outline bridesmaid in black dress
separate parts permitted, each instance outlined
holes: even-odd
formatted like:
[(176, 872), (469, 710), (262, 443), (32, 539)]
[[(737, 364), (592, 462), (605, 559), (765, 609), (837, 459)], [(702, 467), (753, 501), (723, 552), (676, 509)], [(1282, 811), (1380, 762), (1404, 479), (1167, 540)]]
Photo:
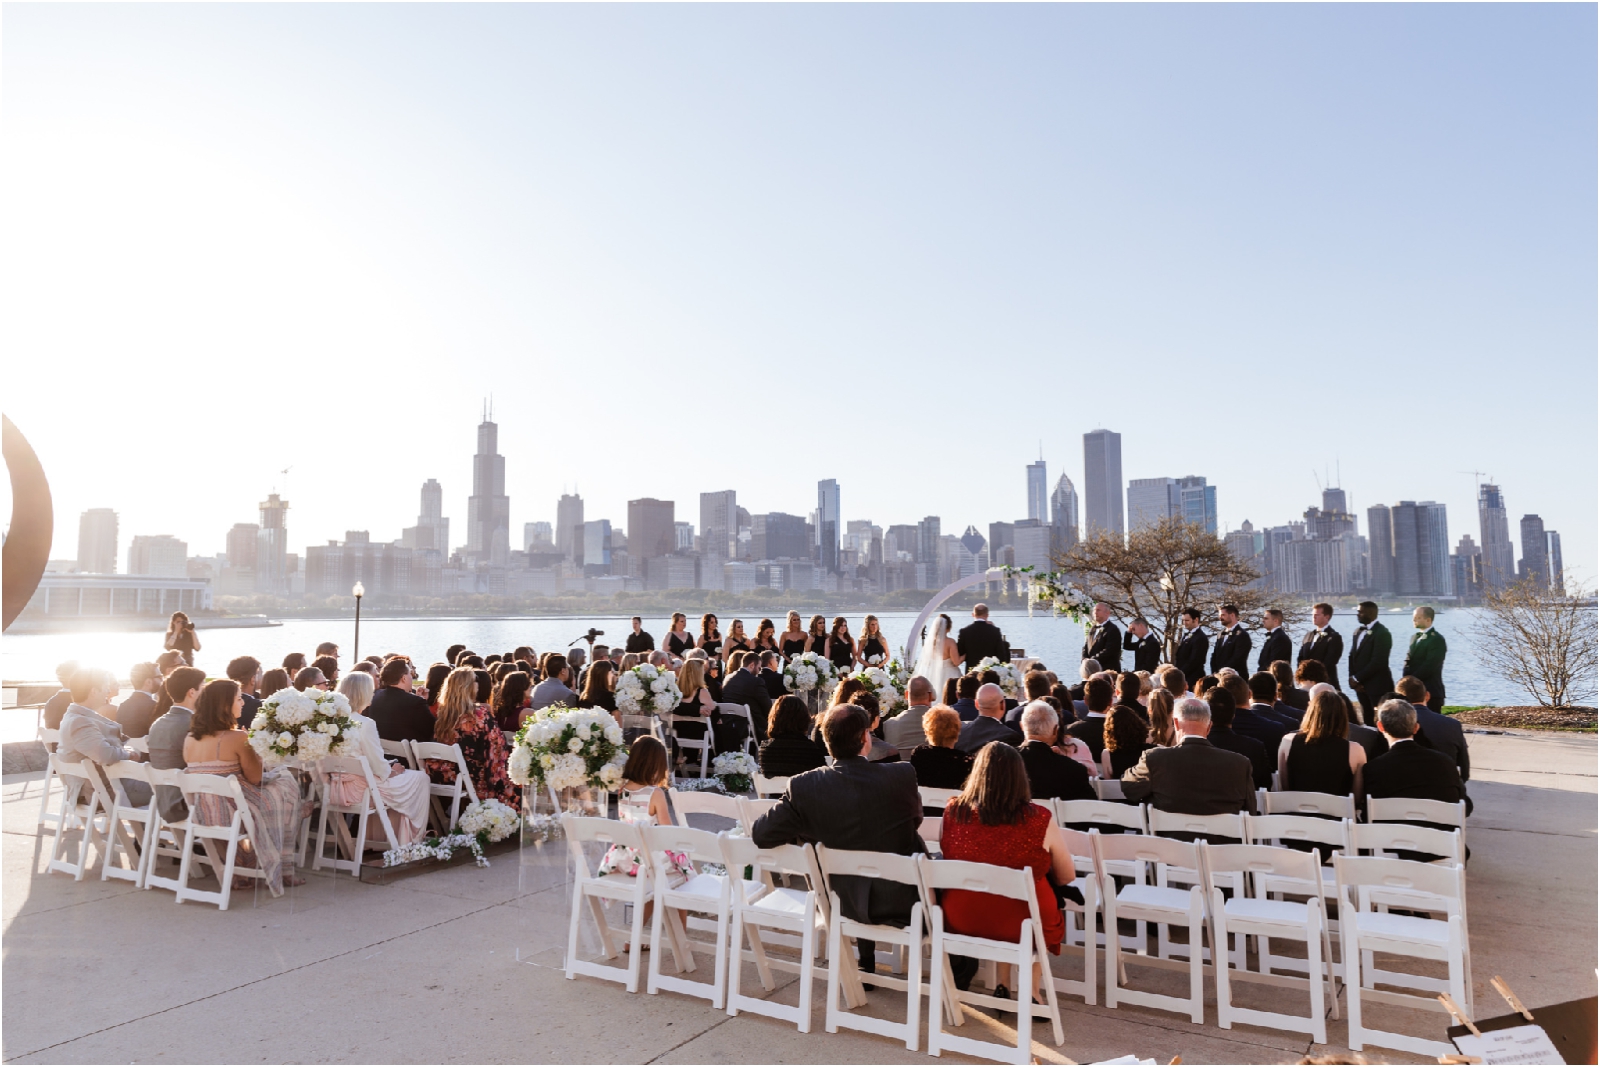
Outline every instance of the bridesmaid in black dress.
[(672, 616), (670, 629), (663, 639), (661, 649), (677, 659), (682, 659), (687, 651), (696, 646), (693, 637), (687, 633), (685, 613), (675, 612)]
[(870, 614), (865, 616), (863, 635), (859, 643), (859, 660), (862, 665), (873, 665), (886, 666), (888, 661), (888, 648), (877, 617)]
[(771, 619), (763, 618), (758, 625), (753, 644), (754, 650), (758, 652), (769, 651), (778, 652), (778, 646), (774, 636), (775, 626)]
[(848, 673), (854, 665), (857, 654), (856, 643), (849, 633), (847, 620), (843, 615), (835, 618), (831, 632), (826, 640), (826, 656), (830, 663), (842, 674)]
[(827, 651), (826, 646), (828, 638), (827, 633), (826, 621), (823, 615), (815, 614), (809, 622), (807, 633), (807, 646), (806, 650), (816, 654), (819, 658), (827, 659)]
[(727, 639), (723, 646), (721, 658), (725, 664), (735, 651), (750, 651), (753, 646), (745, 633), (745, 629), (742, 620), (736, 619), (731, 622)]
[(779, 639), (779, 651), (786, 661), (791, 660), (806, 651), (809, 645), (809, 638), (806, 631), (802, 629), (799, 612), (791, 610), (787, 613), (786, 629)]
[(704, 650), (710, 658), (720, 660), (723, 637), (718, 628), (718, 620), (715, 614), (709, 612), (703, 615), (701, 625), (701, 635), (695, 645)]

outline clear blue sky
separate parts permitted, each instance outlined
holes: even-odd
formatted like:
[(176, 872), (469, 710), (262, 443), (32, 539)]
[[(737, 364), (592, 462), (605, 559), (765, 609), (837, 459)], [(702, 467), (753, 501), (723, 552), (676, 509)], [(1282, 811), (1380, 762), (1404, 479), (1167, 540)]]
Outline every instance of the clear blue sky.
[(669, 497), (696, 523), (699, 492), (732, 487), (751, 511), (809, 511), (819, 477), (839, 478), (845, 516), (895, 524), (939, 513), (947, 530), (1025, 515), (1024, 465), (1039, 453), (1082, 487), (1081, 433), (1102, 424), (1123, 433), (1125, 477), (1202, 474), (1217, 485), (1224, 524), (1287, 522), (1317, 498), (1313, 472), (1338, 465), (1356, 508), (1403, 498), (1448, 502), (1452, 540), (1477, 529), (1471, 469), (1493, 473), (1516, 517), (1533, 510), (1562, 532), (1569, 569), (1596, 574), (1596, 9), (1591, 5), (1350, 5), (1221, 6), (6, 6), (0, 83), (0, 343), (8, 356), (4, 407), (37, 445), (57, 491), (57, 557), (74, 556), (79, 510), (117, 507), (124, 535), (170, 532), (211, 553), (289, 468), (292, 548), (362, 527), (387, 540), (415, 520), (419, 483), (438, 477), (461, 542), (479, 398), (494, 392), (514, 523), (553, 519), (556, 495), (576, 483), (595, 516), (623, 526), (630, 497)]

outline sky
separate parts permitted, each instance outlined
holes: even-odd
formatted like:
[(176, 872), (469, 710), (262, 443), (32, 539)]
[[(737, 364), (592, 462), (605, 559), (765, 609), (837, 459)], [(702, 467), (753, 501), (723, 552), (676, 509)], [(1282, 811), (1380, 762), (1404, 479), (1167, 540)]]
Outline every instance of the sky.
[(699, 493), (732, 488), (749, 511), (810, 512), (819, 478), (839, 479), (844, 517), (891, 525), (940, 514), (945, 532), (1026, 516), (1025, 465), (1040, 456), (1083, 489), (1082, 433), (1102, 426), (1122, 433), (1124, 478), (1201, 475), (1217, 486), (1221, 524), (1279, 525), (1318, 501), (1318, 480), (1342, 481), (1357, 512), (1402, 499), (1446, 502), (1452, 540), (1478, 532), (1473, 470), (1495, 477), (1515, 520), (1534, 511), (1561, 534), (1569, 574), (1596, 576), (1596, 9), (1591, 5), (627, 6), (5, 5), (0, 55), (0, 403), (40, 453), (55, 495), (55, 558), (75, 558), (79, 512), (105, 506), (120, 512), (122, 560), (131, 535), (172, 533), (207, 555), (273, 490), (287, 495), (292, 550), (361, 528), (386, 541), (416, 521), (420, 483), (441, 481), (454, 542), (463, 543), (476, 425), (492, 393), (511, 504), (512, 541), (576, 487), (590, 517), (625, 525), (627, 499), (668, 498), (697, 525)]

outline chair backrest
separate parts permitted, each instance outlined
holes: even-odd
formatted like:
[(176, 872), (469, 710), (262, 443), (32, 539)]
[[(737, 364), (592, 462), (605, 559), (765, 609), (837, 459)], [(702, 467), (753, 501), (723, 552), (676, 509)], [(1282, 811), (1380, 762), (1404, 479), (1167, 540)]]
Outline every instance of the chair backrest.
[[(433, 759), (454, 762), (463, 772), (467, 772), (467, 766), (459, 743), (448, 745), (437, 742), (410, 741), (399, 744), (408, 744), (416, 759)], [(392, 741), (384, 744), (394, 744)], [(391, 751), (385, 747), (385, 752)]]
[(626, 846), (643, 853), (646, 848), (641, 827), (625, 822), (603, 818), (580, 816), (563, 813), (561, 819), (565, 835), (570, 842), (577, 844), (593, 841)]
[(1368, 797), (1368, 822), (1421, 822), (1464, 827), (1466, 815), (1465, 803), (1460, 801), (1455, 803), (1413, 798), (1380, 798)]
[(942, 825), (943, 821), (941, 817), (924, 817), (918, 828), (918, 832), (924, 841), (938, 843), (942, 837)]
[(967, 861), (939, 860), (923, 857), (918, 860), (919, 871), (928, 890), (963, 889), (1036, 904), (1034, 879), (1028, 870)]
[(750, 737), (754, 736), (752, 713), (746, 705), (726, 702), (718, 702), (716, 706), (719, 712), (725, 716), (731, 715), (744, 718), (750, 723), (751, 727)]
[(794, 844), (781, 845), (768, 849), (759, 848), (751, 839), (724, 834), (719, 836), (723, 855), (721, 862), (731, 871), (747, 866), (753, 868), (752, 873), (763, 872), (767, 874), (806, 878), (812, 887), (820, 889), (822, 882), (814, 854), (807, 846)]
[(48, 752), (54, 752), (60, 741), (60, 730), (47, 728), (40, 725), (38, 729), (38, 738), (45, 746)]
[(1463, 832), (1459, 828), (1448, 831), (1402, 823), (1369, 823), (1351, 825), (1351, 840), (1354, 850), (1381, 852), (1409, 851), (1443, 857), (1447, 862), (1465, 864), (1465, 850)]
[(1137, 862), (1156, 863), (1197, 870), (1199, 864), (1199, 852), (1196, 843), (1145, 835), (1103, 835), (1098, 833), (1091, 835), (1098, 862)]
[[(231, 774), (226, 776), (203, 773), (185, 773), (178, 775), (177, 784), (193, 815), (196, 806), (192, 800), (193, 795), (208, 794), (229, 798), (234, 804), (233, 824), (239, 826), (252, 838), (256, 837), (252, 814), (244, 798), (238, 778)], [(199, 827), (199, 823), (191, 819), (191, 826)]]
[(757, 774), (753, 777), (754, 791), (758, 797), (781, 796), (787, 792), (789, 776), (767, 777)]
[(1259, 795), (1265, 800), (1260, 810), (1267, 815), (1324, 815), (1334, 818), (1356, 818), (1355, 798), (1353, 794), (1341, 796), (1327, 793), (1307, 791), (1262, 791)]
[(669, 797), (679, 825), (687, 826), (687, 815), (692, 814), (708, 814), (730, 819), (737, 823), (741, 821), (740, 798), (712, 792), (691, 790), (685, 791), (669, 789)]
[(1152, 807), (1148, 812), (1150, 832), (1154, 834), (1180, 832), (1211, 835), (1229, 838), (1239, 841), (1245, 840), (1244, 813), (1208, 815), (1192, 815), (1168, 812)]
[(819, 866), (830, 888), (834, 877), (841, 875), (868, 877), (897, 882), (922, 888), (916, 857), (889, 853), (847, 850), (831, 850), (819, 844), (816, 849)]
[(1351, 821), (1347, 819), (1335, 820), (1305, 815), (1275, 814), (1246, 817), (1246, 836), (1250, 843), (1261, 843), (1270, 841), (1312, 843), (1326, 845), (1342, 850), (1349, 850)]
[(1262, 845), (1243, 844), (1235, 845), (1215, 845), (1200, 841), (1199, 848), (1212, 889), (1216, 887), (1218, 874), (1232, 872), (1244, 872), (1256, 877), (1276, 877), (1296, 879), (1315, 885), (1319, 883), (1318, 859), (1316, 853)]
[(1092, 783), (1098, 798), (1102, 801), (1121, 801), (1126, 799), (1120, 779), (1095, 778)]
[(149, 742), (148, 737), (140, 737), (126, 740), (122, 745), (127, 751), (148, 755), (149, 751)]
[(129, 806), (125, 788), (121, 782), (128, 780), (147, 783), (151, 781), (147, 764), (134, 761), (125, 760), (102, 766), (102, 769), (115, 790), (117, 803), (125, 807)]
[(377, 787), (371, 768), (365, 756), (326, 756), (317, 761), (317, 770), (320, 775), (339, 773), (351, 775), (364, 779), (369, 791), (375, 791)]
[(654, 853), (669, 851), (685, 853), (693, 861), (707, 863), (722, 863), (724, 858), (719, 834), (682, 826), (666, 826), (646, 825), (641, 827), (646, 845)]
[(1057, 822), (1063, 826), (1072, 824), (1081, 825), (1087, 824), (1108, 829), (1132, 830), (1137, 833), (1146, 833), (1149, 829), (1146, 806), (1125, 804), (1106, 801), (1070, 800), (1057, 799), (1055, 805)]
[(1098, 834), (1063, 827), (1059, 829), (1066, 847), (1073, 860), (1075, 870), (1079, 873), (1090, 872), (1093, 868), (1094, 842), (1092, 838)]
[(918, 786), (923, 807), (943, 809), (951, 799), (960, 795), (961, 789), (945, 789), (930, 787)]
[(740, 797), (734, 798), (737, 802), (740, 814), (739, 819), (747, 834), (752, 832), (755, 821), (780, 802), (776, 799), (753, 799)]
[(414, 757), (410, 742), (405, 740), (394, 741), (379, 739), (382, 750), (386, 755), (401, 760), (409, 766), (414, 765)]
[(1459, 907), (1464, 906), (1464, 868), (1459, 865), (1447, 866), (1381, 857), (1356, 857), (1335, 855), (1334, 864), (1341, 889), (1368, 887), (1381, 890), (1400, 890), (1436, 896)]
[(147, 764), (143, 764), (149, 783), (154, 787), (164, 786), (181, 789), (181, 784), (178, 778), (186, 772), (176, 769), (161, 769)]

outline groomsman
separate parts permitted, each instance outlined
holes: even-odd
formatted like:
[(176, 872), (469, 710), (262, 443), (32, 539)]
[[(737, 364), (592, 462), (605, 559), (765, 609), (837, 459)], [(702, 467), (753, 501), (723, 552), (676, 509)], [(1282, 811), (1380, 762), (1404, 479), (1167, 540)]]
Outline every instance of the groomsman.
[(1434, 610), (1430, 607), (1422, 606), (1415, 609), (1412, 620), (1417, 631), (1412, 638), (1402, 670), (1402, 675), (1417, 678), (1425, 686), (1429, 696), (1427, 706), (1434, 711), (1440, 711), (1444, 705), (1445, 689), (1442, 672), (1447, 650), (1446, 639), (1433, 628)]
[(1097, 660), (1102, 670), (1120, 671), (1122, 643), (1120, 629), (1110, 620), (1111, 610), (1107, 604), (1100, 602), (1094, 605), (1093, 616), (1095, 624), (1086, 637), (1081, 658)]
[(1283, 615), (1280, 609), (1268, 609), (1265, 613), (1266, 630), (1262, 647), (1258, 659), (1257, 672), (1270, 672), (1270, 667), (1273, 662), (1280, 660), (1288, 662), (1293, 648), (1291, 640), (1283, 628)]
[(1160, 663), (1162, 648), (1161, 641), (1153, 635), (1147, 622), (1142, 618), (1137, 618), (1130, 623), (1129, 633), (1124, 637), (1122, 648), (1134, 652), (1134, 671), (1153, 672)]
[(1212, 650), (1210, 662), (1210, 674), (1215, 675), (1223, 668), (1232, 667), (1244, 680), (1250, 676), (1248, 657), (1253, 641), (1239, 622), (1239, 613), (1235, 604), (1223, 604), (1219, 609), (1219, 619), (1222, 629)]
[(1186, 608), (1179, 619), (1185, 632), (1177, 644), (1172, 663), (1183, 672), (1189, 691), (1193, 690), (1196, 683), (1206, 672), (1206, 659), (1209, 648), (1209, 639), (1201, 624), (1201, 614), (1196, 608)]
[(1378, 619), (1379, 611), (1376, 602), (1366, 601), (1358, 605), (1358, 627), (1353, 636), (1348, 665), (1348, 674), (1352, 687), (1360, 702), (1364, 719), (1368, 725), (1373, 724), (1377, 706), (1385, 694), (1393, 690), (1395, 685), (1390, 666), (1392, 634)]
[(1343, 656), (1343, 640), (1341, 635), (1330, 628), (1333, 609), (1328, 603), (1317, 603), (1313, 609), (1314, 628), (1303, 637), (1296, 664), (1312, 659), (1322, 663), (1327, 671), (1329, 681), (1336, 689), (1340, 687), (1338, 677), (1338, 665)]

